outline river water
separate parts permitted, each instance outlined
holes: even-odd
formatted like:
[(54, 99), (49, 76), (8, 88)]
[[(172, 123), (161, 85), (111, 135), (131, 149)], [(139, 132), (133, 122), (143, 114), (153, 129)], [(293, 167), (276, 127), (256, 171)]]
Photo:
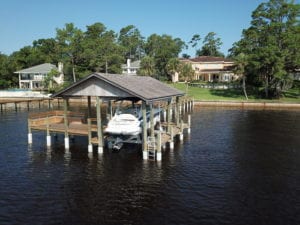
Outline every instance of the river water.
[(75, 138), (70, 145), (70, 151), (64, 151), (63, 136), (58, 136), (57, 140), (53, 139), (53, 145), (50, 150), (45, 147), (45, 132), (33, 132), (33, 146), (27, 145), (27, 111), (6, 111), (1, 113), (0, 122), (0, 225), (21, 224), (66, 224), (206, 224), (232, 224), (236, 225), (269, 224), (300, 225), (300, 110), (264, 110), (220, 108), (195, 108), (192, 117), (192, 133), (181, 143), (176, 142), (174, 150), (165, 149), (161, 163), (150, 161), (143, 161), (141, 152), (131, 148), (117, 153), (107, 151), (101, 156), (87, 153), (87, 140), (83, 137)]

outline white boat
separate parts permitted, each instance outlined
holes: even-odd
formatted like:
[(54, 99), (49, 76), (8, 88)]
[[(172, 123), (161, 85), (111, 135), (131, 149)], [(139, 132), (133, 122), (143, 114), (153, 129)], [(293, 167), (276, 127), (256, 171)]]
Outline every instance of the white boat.
[(137, 117), (132, 114), (129, 114), (125, 113), (123, 114), (117, 114), (109, 121), (107, 126), (105, 130), (105, 132), (110, 134), (117, 135), (139, 135), (137, 134), (141, 133), (141, 122)]
[[(143, 119), (141, 111), (136, 108), (134, 109), (130, 109), (123, 112), (122, 112), (118, 110), (109, 122), (105, 130), (106, 133), (114, 135), (124, 135), (128, 136), (133, 135), (137, 135), (141, 133), (142, 131)], [(161, 121), (159, 120), (160, 114), (160, 109), (155, 109), (154, 112), (154, 125), (157, 121)], [(146, 116), (147, 118), (147, 128), (150, 128), (150, 112), (147, 112)]]

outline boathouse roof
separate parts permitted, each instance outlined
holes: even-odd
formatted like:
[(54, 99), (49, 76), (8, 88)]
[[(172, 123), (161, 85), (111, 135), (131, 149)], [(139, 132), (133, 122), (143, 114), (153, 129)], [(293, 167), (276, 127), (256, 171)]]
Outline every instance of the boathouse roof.
[(108, 74), (94, 73), (73, 84), (65, 89), (54, 94), (52, 97), (61, 97), (66, 98), (71, 97), (94, 96), (98, 96), (105, 99), (129, 99), (142, 100), (147, 103), (160, 100), (168, 100), (175, 96), (183, 96), (184, 92), (180, 91), (161, 82), (151, 77), (145, 76), (128, 75), (114, 74)]

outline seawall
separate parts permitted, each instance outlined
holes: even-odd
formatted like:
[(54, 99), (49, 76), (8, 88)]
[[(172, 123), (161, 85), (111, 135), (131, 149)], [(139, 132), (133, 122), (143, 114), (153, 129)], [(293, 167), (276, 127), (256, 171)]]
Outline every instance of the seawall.
[(235, 101), (205, 101), (195, 100), (194, 103), (195, 105), (200, 106), (213, 106), (232, 107), (248, 107), (267, 108), (299, 108), (300, 110), (300, 103), (294, 103), (268, 102), (247, 102), (243, 101), (239, 102)]

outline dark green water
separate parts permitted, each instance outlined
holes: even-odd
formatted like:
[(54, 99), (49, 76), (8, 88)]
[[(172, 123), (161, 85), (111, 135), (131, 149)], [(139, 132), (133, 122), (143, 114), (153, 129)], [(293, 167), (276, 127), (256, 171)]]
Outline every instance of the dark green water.
[(33, 132), (33, 144), (30, 148), (27, 143), (27, 112), (6, 111), (0, 114), (0, 224), (136, 224), (245, 224), (296, 225), (300, 224), (300, 110), (263, 110), (216, 108), (196, 108), (192, 116), (192, 134), (181, 143), (176, 143), (174, 150), (165, 149), (162, 163), (143, 161), (141, 153), (136, 149), (128, 149), (115, 154), (106, 150), (101, 157), (96, 153), (88, 155), (86, 138), (78, 137), (70, 145), (70, 152), (65, 152), (63, 144), (63, 136), (58, 136), (51, 148), (47, 150), (45, 132)]

